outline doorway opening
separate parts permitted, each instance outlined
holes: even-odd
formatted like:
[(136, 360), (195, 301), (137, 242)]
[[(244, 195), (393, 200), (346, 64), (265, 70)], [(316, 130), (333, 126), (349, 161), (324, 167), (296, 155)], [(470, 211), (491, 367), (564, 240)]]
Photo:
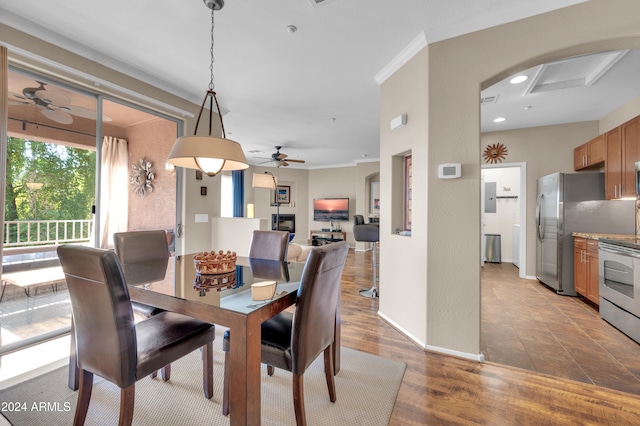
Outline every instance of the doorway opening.
[[(482, 166), (482, 180), (484, 187), (484, 207), (482, 213), (481, 230), (483, 237), (489, 235), (500, 235), (500, 257), (497, 262), (513, 263), (519, 270), (518, 275), (522, 278), (526, 278), (526, 163), (502, 163)], [(487, 247), (483, 245), (483, 258), (485, 262), (496, 260), (486, 258)], [(485, 189), (492, 187), (496, 190), (492, 192)]]

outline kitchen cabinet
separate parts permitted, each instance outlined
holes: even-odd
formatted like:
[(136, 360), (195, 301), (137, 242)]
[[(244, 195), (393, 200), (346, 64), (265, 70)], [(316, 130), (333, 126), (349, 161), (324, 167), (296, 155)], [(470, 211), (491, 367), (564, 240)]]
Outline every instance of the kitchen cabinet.
[(586, 239), (579, 237), (574, 237), (574, 288), (577, 293), (584, 296), (587, 292), (587, 266), (585, 262), (586, 244)]
[(577, 170), (587, 169), (596, 166), (602, 166), (605, 160), (605, 135), (603, 134), (590, 141), (574, 149), (574, 170), (579, 171)]
[(599, 282), (598, 259), (598, 240), (588, 239), (580, 237), (574, 237), (574, 288), (577, 293), (583, 296), (595, 304), (599, 306)]
[(597, 305), (599, 305), (599, 271), (598, 244), (598, 240), (587, 240), (587, 292), (586, 297), (592, 302)]
[(637, 117), (616, 128), (611, 130), (605, 134), (605, 195), (607, 199), (618, 199), (627, 197), (636, 198), (635, 177), (635, 163), (640, 160), (640, 117)]

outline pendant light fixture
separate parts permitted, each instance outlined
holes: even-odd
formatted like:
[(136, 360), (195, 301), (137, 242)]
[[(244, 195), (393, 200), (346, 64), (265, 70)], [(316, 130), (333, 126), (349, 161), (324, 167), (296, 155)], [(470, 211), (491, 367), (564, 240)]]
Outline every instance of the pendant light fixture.
[[(212, 177), (224, 170), (240, 170), (248, 168), (248, 164), (241, 146), (237, 142), (227, 139), (221, 113), (214, 89), (213, 74), (214, 57), (213, 53), (214, 41), (214, 11), (222, 9), (224, 0), (204, 0), (205, 4), (211, 11), (210, 83), (198, 115), (193, 136), (182, 136), (177, 139), (169, 156), (168, 163), (181, 167), (200, 170), (207, 175)], [(209, 136), (197, 136), (198, 127), (206, 105), (209, 99)], [(222, 138), (212, 136), (213, 112), (214, 103), (219, 116), (222, 133)]]

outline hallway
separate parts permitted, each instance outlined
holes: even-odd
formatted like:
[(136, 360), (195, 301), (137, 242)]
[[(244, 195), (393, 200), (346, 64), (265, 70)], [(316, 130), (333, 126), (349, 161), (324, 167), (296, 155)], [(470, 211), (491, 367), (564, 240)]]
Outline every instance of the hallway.
[(487, 361), (520, 368), (640, 395), (640, 345), (600, 318), (597, 309), (580, 298), (557, 295), (554, 291), (535, 280), (526, 280), (518, 277), (518, 269), (510, 263), (495, 264), (487, 263), (482, 270), (481, 337), (481, 350)]

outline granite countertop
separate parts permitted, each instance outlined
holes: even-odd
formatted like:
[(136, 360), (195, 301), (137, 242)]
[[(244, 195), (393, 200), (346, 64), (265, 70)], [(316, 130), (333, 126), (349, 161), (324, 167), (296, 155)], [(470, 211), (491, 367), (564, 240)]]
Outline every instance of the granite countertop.
[(631, 234), (614, 234), (600, 233), (578, 232), (573, 232), (573, 237), (580, 237), (588, 239), (593, 239), (598, 240), (602, 238), (609, 239), (620, 240), (631, 239), (635, 239), (637, 235)]

